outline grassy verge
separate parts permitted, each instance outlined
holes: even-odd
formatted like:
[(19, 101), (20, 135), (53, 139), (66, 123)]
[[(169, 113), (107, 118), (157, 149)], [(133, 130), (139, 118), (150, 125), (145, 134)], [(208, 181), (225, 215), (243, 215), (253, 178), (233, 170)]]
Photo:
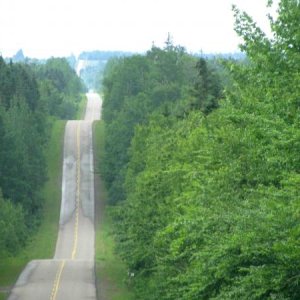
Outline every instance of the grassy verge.
[(75, 119), (78, 120), (80, 120), (84, 119), (86, 109), (87, 99), (86, 95), (84, 94), (83, 93), (81, 100), (78, 104), (78, 107)]
[(40, 259), (51, 258), (54, 253), (58, 231), (58, 226), (60, 209), (61, 191), (61, 181), (63, 138), (64, 135), (65, 121), (55, 121), (53, 124), (52, 133), (46, 153), (48, 168), (48, 180), (42, 191), (42, 196), (45, 201), (43, 211), (42, 222), (37, 232), (31, 239), (23, 250), (15, 257), (11, 257), (0, 260), (0, 300), (5, 299), (5, 292), (1, 292), (1, 288), (10, 287), (13, 285), (21, 271), (30, 260), (35, 259)]
[(115, 243), (111, 228), (112, 228), (112, 221), (107, 211), (105, 203), (106, 201), (106, 194), (104, 185), (99, 176), (98, 177), (99, 172), (98, 167), (103, 159), (104, 123), (101, 121), (94, 123), (94, 141), (96, 169), (95, 186), (96, 184), (96, 271), (98, 299), (105, 300), (134, 300), (133, 296), (126, 284), (127, 274), (126, 267), (119, 257), (115, 254)]

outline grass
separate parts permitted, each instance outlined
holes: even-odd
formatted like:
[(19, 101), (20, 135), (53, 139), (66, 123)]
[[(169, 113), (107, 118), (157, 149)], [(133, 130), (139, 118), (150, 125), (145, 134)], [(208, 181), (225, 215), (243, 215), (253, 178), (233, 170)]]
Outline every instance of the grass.
[[(54, 121), (52, 129), (52, 134), (46, 152), (46, 156), (48, 168), (48, 179), (42, 191), (42, 196), (45, 201), (43, 211), (42, 222), (36, 234), (31, 239), (23, 250), (16, 257), (10, 257), (0, 260), (0, 288), (12, 286), (20, 273), (28, 262), (33, 259), (44, 259), (53, 257), (55, 249), (58, 231), (59, 215), (60, 211), (61, 189), (62, 155), (65, 121)], [(0, 300), (5, 299), (5, 293), (0, 291)]]
[(103, 160), (104, 140), (104, 124), (102, 121), (94, 122), (94, 142), (96, 169), (95, 167), (97, 173), (95, 178), (96, 184), (96, 258), (96, 280), (98, 295), (98, 299), (105, 300), (134, 300), (133, 294), (125, 283), (128, 277), (127, 270), (125, 265), (115, 252), (115, 243), (112, 231), (112, 220), (109, 215), (106, 205), (106, 193), (104, 185), (99, 175), (99, 166)]
[(85, 94), (83, 94), (81, 98), (81, 100), (78, 104), (78, 107), (75, 119), (78, 120), (83, 120), (85, 115), (87, 100), (87, 98)]

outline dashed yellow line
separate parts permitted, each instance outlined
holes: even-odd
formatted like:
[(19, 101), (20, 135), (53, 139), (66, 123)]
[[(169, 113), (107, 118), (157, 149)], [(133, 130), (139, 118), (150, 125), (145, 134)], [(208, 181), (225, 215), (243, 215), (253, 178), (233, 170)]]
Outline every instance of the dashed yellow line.
[(63, 262), (62, 260), (59, 268), (56, 274), (55, 281), (54, 279), (54, 284), (52, 290), (51, 297), (50, 295), (50, 300), (55, 300), (56, 298), (60, 283), (62, 273), (65, 266), (65, 260), (63, 260)]
[(80, 194), (80, 158), (81, 154), (80, 143), (80, 122), (78, 122), (77, 129), (77, 157), (76, 180), (76, 201), (75, 208), (76, 206), (75, 216), (75, 220), (74, 237), (74, 241), (71, 258), (75, 260), (77, 250), (78, 238), (79, 217)]
[[(71, 257), (73, 259), (75, 259), (77, 250), (78, 238), (79, 217), (80, 195), (80, 158), (81, 154), (80, 143), (80, 124), (78, 121), (76, 136), (77, 149), (76, 170), (76, 192), (75, 213), (75, 221), (74, 236), (74, 240)], [(56, 274), (51, 294), (50, 299), (51, 300), (56, 300), (57, 294), (59, 289), (61, 278), (65, 265), (65, 260), (62, 260), (58, 270)]]

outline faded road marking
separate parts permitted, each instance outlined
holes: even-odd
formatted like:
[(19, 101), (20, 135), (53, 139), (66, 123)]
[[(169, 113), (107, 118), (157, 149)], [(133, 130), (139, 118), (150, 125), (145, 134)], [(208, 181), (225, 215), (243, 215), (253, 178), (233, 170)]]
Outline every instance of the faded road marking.
[(77, 176), (76, 185), (77, 186), (76, 191), (76, 203), (75, 208), (76, 206), (75, 216), (75, 220), (74, 237), (74, 241), (71, 259), (75, 259), (77, 250), (78, 238), (79, 217), (80, 195), (80, 179), (81, 181), (80, 174), (80, 158), (81, 154), (80, 143), (80, 122), (78, 122), (77, 129), (77, 168), (76, 172)]
[(61, 277), (65, 264), (65, 260), (64, 259), (61, 263), (58, 271), (55, 278), (53, 287), (51, 295), (50, 300), (56, 300), (57, 293), (59, 288)]

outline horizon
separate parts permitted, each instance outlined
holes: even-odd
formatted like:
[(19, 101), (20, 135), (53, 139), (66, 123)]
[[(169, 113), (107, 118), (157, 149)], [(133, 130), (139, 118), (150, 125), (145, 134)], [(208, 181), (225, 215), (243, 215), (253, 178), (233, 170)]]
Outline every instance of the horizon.
[[(80, 55), (84, 53), (102, 52), (104, 53), (106, 52), (111, 53), (130, 54), (130, 55), (137, 54), (142, 55), (144, 54), (152, 48), (147, 49), (149, 50), (139, 52), (135, 52), (119, 50), (104, 50), (100, 49), (88, 50), (84, 50), (76, 55), (73, 53), (68, 54), (70, 55), (60, 56), (36, 57), (34, 57), (26, 55), (26, 52), (22, 49), (17, 50), (16, 53), (15, 53), (10, 56), (3, 56), (0, 50), (0, 57), (2, 57), (5, 59), (13, 59), (21, 50), (23, 54), (25, 59), (47, 60), (51, 58), (64, 58), (75, 57), (77, 61), (78, 60)], [(201, 51), (197, 52), (191, 52), (186, 50), (186, 52), (192, 55), (199, 56), (223, 56), (232, 55), (242, 55), (245, 53), (244, 52), (238, 49), (237, 51), (229, 52), (205, 52)], [(184, 47), (181, 45), (177, 45), (175, 46), (180, 46)]]
[(70, 0), (47, 0), (43, 1), (31, 0), (24, 2), (17, 0), (1, 0), (0, 7), (3, 14), (0, 20), (0, 53), (5, 57), (11, 57), (21, 49), (27, 57), (42, 59), (53, 57), (67, 57), (73, 54), (77, 56), (84, 51), (117, 51), (137, 53), (145, 53), (154, 44), (162, 49), (169, 32), (173, 38), (174, 45), (181, 45), (190, 53), (232, 53), (239, 52), (239, 45), (242, 41), (234, 31), (234, 19), (232, 9), (233, 4), (249, 14), (266, 33), (270, 35), (270, 28), (267, 14), (270, 13), (274, 16), (276, 5), (271, 9), (266, 7), (266, 1), (258, 0), (207, 0), (176, 0), (153, 1), (145, 0), (104, 0), (100, 2), (96, 0), (79, 0), (75, 3)]

